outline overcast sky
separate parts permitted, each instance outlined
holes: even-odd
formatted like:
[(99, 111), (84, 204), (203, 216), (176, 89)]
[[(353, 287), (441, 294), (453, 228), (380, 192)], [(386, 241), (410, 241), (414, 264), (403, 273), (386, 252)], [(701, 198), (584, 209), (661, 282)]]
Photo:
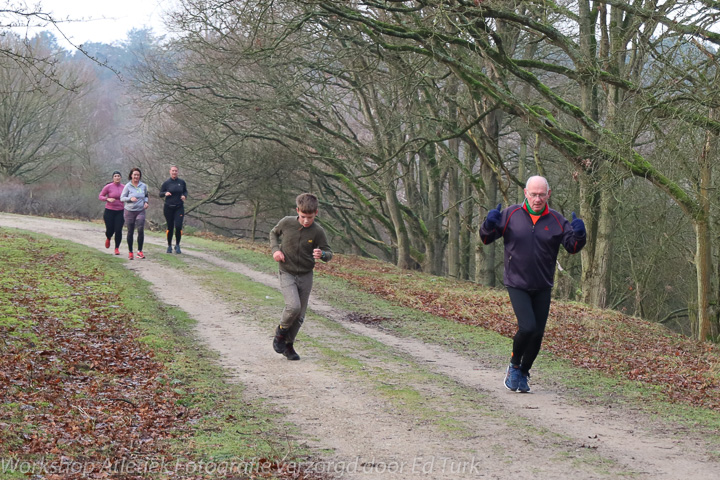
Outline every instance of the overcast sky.
[[(90, 41), (94, 42), (111, 43), (125, 39), (128, 31), (133, 28), (151, 27), (156, 34), (161, 35), (166, 33), (162, 23), (162, 13), (175, 5), (175, 0), (40, 0), (44, 11), (51, 13), (55, 19), (60, 20), (71, 18), (79, 21), (59, 24), (62, 31), (77, 45)], [(65, 43), (62, 39), (58, 38), (61, 44)]]

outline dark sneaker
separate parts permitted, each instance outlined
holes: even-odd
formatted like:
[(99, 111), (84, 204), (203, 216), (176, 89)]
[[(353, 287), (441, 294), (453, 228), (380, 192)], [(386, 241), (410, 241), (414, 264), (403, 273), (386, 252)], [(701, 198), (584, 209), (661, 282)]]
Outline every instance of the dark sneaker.
[(521, 393), (529, 393), (530, 391), (530, 387), (528, 381), (530, 375), (531, 374), (527, 373), (520, 372), (518, 383), (517, 391)]
[(519, 368), (511, 364), (510, 364), (507, 369), (505, 378), (504, 383), (505, 387), (512, 391), (518, 390), (519, 383), (521, 375)]
[(173, 251), (171, 246), (168, 246), (166, 252), (166, 253), (171, 254)]
[(180, 254), (182, 253), (179, 245), (175, 245), (175, 252), (176, 254)]
[(276, 329), (274, 338), (273, 343), (273, 347), (276, 352), (282, 354), (285, 352), (286, 348), (285, 335), (282, 334), (282, 330), (279, 325)]
[(283, 354), (288, 360), (297, 361), (295, 360), (300, 360), (300, 356), (296, 353), (293, 347), (293, 343), (288, 343), (287, 345), (286, 343), (286, 348)]

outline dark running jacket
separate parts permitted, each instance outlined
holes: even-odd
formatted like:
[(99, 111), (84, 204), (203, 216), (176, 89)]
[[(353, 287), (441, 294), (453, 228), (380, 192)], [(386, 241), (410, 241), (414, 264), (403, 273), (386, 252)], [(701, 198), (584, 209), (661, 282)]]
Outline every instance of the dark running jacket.
[[(161, 185), (159, 196), (164, 200), (166, 206), (175, 208), (184, 206), (184, 201), (180, 198), (183, 196), (188, 197), (186, 182), (179, 178), (175, 179), (169, 178)], [(172, 196), (166, 196), (166, 192), (170, 192)]]
[(501, 221), (496, 229), (488, 229), (485, 221), (480, 229), (481, 239), (486, 246), (502, 236), (504, 243), (504, 286), (530, 291), (551, 288), (553, 284), (555, 267), (560, 245), (572, 254), (578, 253), (586, 244), (586, 235), (579, 236), (574, 233), (569, 222), (558, 212), (546, 206), (535, 226), (524, 203), (520, 205), (513, 205), (501, 211)]

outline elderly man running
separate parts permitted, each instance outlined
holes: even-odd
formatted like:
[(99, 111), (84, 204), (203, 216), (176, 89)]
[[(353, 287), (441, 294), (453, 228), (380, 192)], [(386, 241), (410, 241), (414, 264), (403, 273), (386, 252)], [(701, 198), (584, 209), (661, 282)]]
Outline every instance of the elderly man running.
[(555, 267), (560, 245), (572, 254), (578, 253), (586, 243), (586, 232), (584, 222), (573, 214), (571, 222), (558, 212), (547, 207), (551, 192), (547, 180), (540, 176), (533, 176), (528, 179), (524, 190), (525, 200), (522, 204), (514, 205), (502, 210), (500, 204), (489, 212), (480, 229), (481, 239), (486, 246), (502, 236), (504, 243), (504, 280), (518, 323), (518, 329), (513, 339), (513, 347), (510, 363), (506, 372), (504, 383), (509, 390), (524, 393), (530, 392), (529, 372), (540, 350), (550, 307)]

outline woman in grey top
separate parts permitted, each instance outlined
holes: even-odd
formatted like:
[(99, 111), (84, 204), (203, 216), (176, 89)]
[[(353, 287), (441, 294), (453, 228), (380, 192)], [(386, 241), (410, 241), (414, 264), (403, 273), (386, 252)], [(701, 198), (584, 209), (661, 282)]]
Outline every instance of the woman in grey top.
[(147, 185), (140, 181), (142, 174), (140, 169), (136, 167), (131, 169), (129, 176), (130, 181), (125, 186), (122, 192), (120, 200), (124, 203), (124, 218), (127, 229), (127, 240), (129, 251), (128, 257), (131, 261), (134, 257), (133, 250), (133, 237), (135, 228), (137, 227), (138, 236), (137, 240), (138, 246), (137, 258), (144, 259), (145, 257), (142, 251), (144, 240), (144, 227), (146, 216), (145, 211), (148, 207), (148, 189)]

